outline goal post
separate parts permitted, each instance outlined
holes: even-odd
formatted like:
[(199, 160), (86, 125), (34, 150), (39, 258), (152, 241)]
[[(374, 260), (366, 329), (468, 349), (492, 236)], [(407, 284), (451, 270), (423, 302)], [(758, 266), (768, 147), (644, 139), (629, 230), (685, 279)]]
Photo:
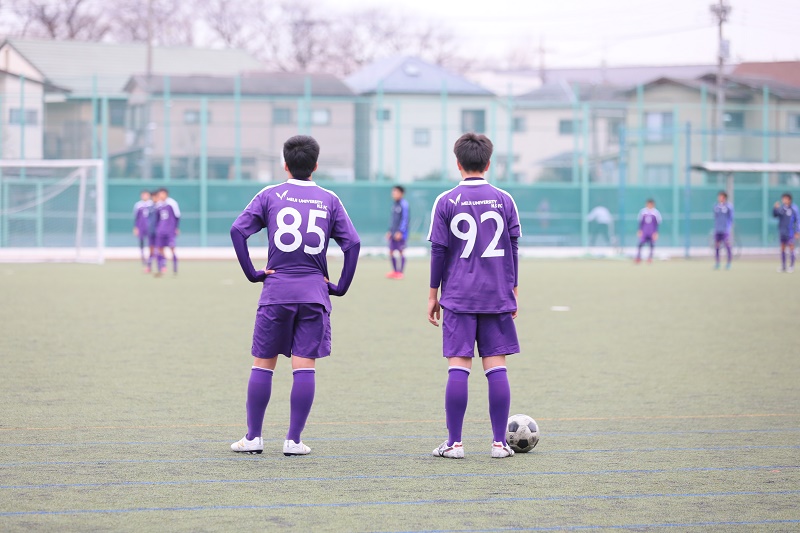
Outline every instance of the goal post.
[(79, 262), (100, 264), (104, 262), (106, 233), (105, 211), (106, 178), (103, 160), (90, 159), (53, 159), (49, 160), (0, 160), (0, 262)]

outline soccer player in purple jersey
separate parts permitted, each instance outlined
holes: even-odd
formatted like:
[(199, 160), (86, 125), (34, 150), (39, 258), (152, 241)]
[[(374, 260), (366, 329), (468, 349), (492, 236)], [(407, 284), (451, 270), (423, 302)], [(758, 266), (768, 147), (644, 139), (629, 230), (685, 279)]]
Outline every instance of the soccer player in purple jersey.
[(409, 231), (409, 207), (408, 202), (404, 198), (405, 191), (404, 187), (398, 185), (392, 188), (392, 196), (394, 203), (392, 207), (392, 213), (389, 230), (386, 235), (389, 245), (389, 252), (393, 270), (386, 275), (387, 278), (394, 279), (402, 279), (404, 276), (405, 259), (404, 252)]
[(521, 232), (518, 211), (511, 195), (489, 184), (484, 177), (489, 166), (493, 148), (491, 141), (483, 135), (468, 132), (455, 143), (454, 152), (463, 179), (458, 186), (440, 195), (434, 203), (428, 239), (431, 243), (431, 273), (428, 312), (428, 322), (438, 327), (442, 312), (443, 352), (449, 363), (448, 378), (445, 394), (445, 411), (449, 438), (433, 451), (434, 457), (463, 458), (462, 427), (468, 400), (468, 382), (476, 344), (488, 382), (489, 396), (489, 411), (493, 436), (491, 458), (506, 458), (514, 455), (506, 440), (506, 427), (510, 405), (510, 388), (507, 373), (506, 356), (520, 351), (514, 320), (517, 316), (518, 242)]
[(180, 233), (179, 226), (181, 214), (178, 203), (170, 197), (166, 188), (161, 188), (158, 192), (158, 200), (156, 204), (157, 214), (157, 218), (155, 230), (157, 269), (156, 276), (160, 276), (166, 273), (166, 263), (165, 248), (169, 247), (172, 257), (173, 269), (173, 273), (177, 275), (178, 267), (178, 260), (175, 252), (176, 242), (176, 237)]
[(730, 269), (732, 260), (732, 252), (730, 240), (730, 236), (734, 219), (734, 209), (732, 204), (728, 202), (728, 193), (721, 190), (718, 194), (718, 201), (714, 208), (714, 227), (715, 249), (715, 269), (720, 269), (720, 249), (723, 243), (727, 253), (727, 258), (726, 269)]
[[(777, 271), (781, 273), (793, 273), (795, 264), (795, 241), (800, 233), (800, 213), (797, 206), (793, 202), (792, 196), (789, 192), (782, 194), (781, 201), (775, 203), (773, 211), (773, 216), (778, 219), (778, 232), (780, 237), (781, 255), (782, 264)], [(790, 263), (787, 268), (787, 248), (790, 256)]]
[(142, 265), (147, 270), (149, 259), (145, 259), (145, 242), (149, 248), (154, 245), (149, 239), (149, 227), (150, 213), (153, 208), (153, 202), (149, 191), (143, 190), (140, 195), (140, 200), (134, 206), (134, 223), (133, 232), (139, 241), (140, 253)]
[(641, 262), (641, 251), (645, 243), (649, 244), (650, 250), (648, 259), (648, 263), (652, 263), (655, 244), (658, 238), (658, 228), (662, 221), (661, 213), (655, 207), (655, 201), (652, 199), (647, 199), (645, 207), (639, 213), (638, 219), (639, 221), (639, 229), (637, 233), (639, 239), (638, 250), (636, 260), (637, 264)]
[[(331, 354), (330, 295), (342, 296), (347, 292), (355, 273), (360, 247), (360, 239), (340, 199), (332, 192), (317, 186), (312, 180), (320, 149), (316, 140), (308, 136), (295, 136), (285, 142), (283, 152), (288, 180), (283, 183), (266, 187), (257, 194), (233, 224), (230, 234), (237, 257), (247, 279), (254, 283), (263, 282), (255, 324), (252, 347), (253, 364), (247, 390), (247, 434), (231, 446), (232, 451), (259, 454), (263, 451), (262, 424), (271, 394), (273, 373), (280, 353), (290, 358), (293, 370), (293, 385), (290, 398), (290, 422), (283, 448), (285, 456), (305, 455), (312, 451), (300, 439), (311, 409), (315, 392), (315, 361)], [(267, 227), (269, 245), (266, 270), (256, 271), (249, 256), (247, 238)], [(332, 237), (344, 251), (344, 263), (338, 285), (328, 281), (327, 248)]]

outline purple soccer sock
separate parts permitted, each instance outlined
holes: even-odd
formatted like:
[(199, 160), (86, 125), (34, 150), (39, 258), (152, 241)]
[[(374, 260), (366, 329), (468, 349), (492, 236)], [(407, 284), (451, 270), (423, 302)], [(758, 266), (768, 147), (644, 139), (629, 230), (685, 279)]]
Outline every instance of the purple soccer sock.
[(173, 255), (172, 259), (173, 265), (173, 272), (177, 274), (178, 270), (178, 259), (173, 249)]
[(489, 411), (493, 434), (493, 438), (495, 442), (506, 443), (506, 429), (510, 407), (511, 393), (507, 373), (507, 369), (504, 365), (486, 370), (486, 376), (488, 381), (489, 397)]
[(720, 248), (718, 245), (715, 250), (715, 256), (717, 265), (719, 265), (720, 261)]
[(641, 251), (644, 244), (645, 243), (641, 243), (638, 245), (637, 256), (637, 261), (640, 261), (641, 259)]
[(315, 392), (315, 369), (307, 368), (309, 369), (297, 369), (293, 371), (293, 385), (290, 397), (290, 425), (286, 438), (299, 443), (301, 440), (300, 436), (304, 428), (310, 412), (313, 403)]
[(391, 257), (392, 268), (394, 272), (398, 272), (398, 267), (396, 258), (394, 254), (392, 254)]
[(445, 406), (447, 427), (449, 434), (447, 442), (448, 446), (452, 446), (454, 442), (461, 442), (463, 423), (468, 402), (468, 380), (470, 373), (469, 369), (462, 367), (450, 367), (448, 373), (448, 378), (445, 395)]
[(790, 248), (790, 266), (793, 268), (795, 265), (795, 251), (793, 247), (791, 250)]
[(404, 254), (400, 259), (400, 270), (399, 270), (401, 273), (404, 272), (406, 261)]
[(785, 271), (786, 267), (786, 251), (782, 249), (781, 254), (782, 263), (782, 267)]
[(272, 386), (273, 372), (272, 370), (257, 367), (252, 368), (247, 390), (247, 401), (246, 406), (248, 431), (246, 436), (249, 441), (262, 435), (262, 429), (265, 412), (270, 399)]
[(653, 242), (650, 242), (649, 247), (650, 245), (649, 260), (653, 261), (652, 260), (654, 255), (654, 246)]
[(732, 261), (732, 249), (730, 244), (726, 243), (727, 262), (729, 265)]

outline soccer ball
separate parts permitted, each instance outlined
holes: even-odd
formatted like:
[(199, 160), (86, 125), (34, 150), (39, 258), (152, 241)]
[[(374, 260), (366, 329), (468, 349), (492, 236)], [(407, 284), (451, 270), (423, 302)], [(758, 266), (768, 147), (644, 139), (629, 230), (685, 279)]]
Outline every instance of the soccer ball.
[(512, 416), (508, 419), (506, 440), (510, 446), (515, 452), (526, 453), (533, 449), (538, 444), (539, 438), (539, 429), (535, 420), (529, 416), (522, 414), (517, 414)]

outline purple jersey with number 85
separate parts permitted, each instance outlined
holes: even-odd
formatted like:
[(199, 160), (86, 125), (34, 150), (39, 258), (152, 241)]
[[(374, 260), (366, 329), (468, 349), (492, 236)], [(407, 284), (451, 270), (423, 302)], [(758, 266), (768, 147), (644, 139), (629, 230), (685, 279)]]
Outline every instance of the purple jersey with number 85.
[(279, 185), (269, 186), (258, 193), (232, 225), (246, 238), (264, 228), (268, 230), (269, 245), (267, 270), (276, 271), (266, 278), (259, 302), (260, 306), (264, 305), (294, 303), (317, 303), (323, 305), (328, 312), (332, 309), (327, 284), (323, 279), (329, 277), (326, 254), (330, 237), (334, 239), (344, 252), (361, 241), (340, 199), (332, 192), (318, 186), (312, 181), (291, 179)]
[(440, 195), (434, 203), (428, 241), (447, 247), (442, 278), (440, 303), (444, 309), (460, 313), (503, 313), (515, 311), (518, 307), (513, 291), (515, 279), (515, 268), (510, 239), (520, 237), (521, 229), (516, 205), (510, 194), (495, 187), (484, 179), (465, 179), (456, 187)]

